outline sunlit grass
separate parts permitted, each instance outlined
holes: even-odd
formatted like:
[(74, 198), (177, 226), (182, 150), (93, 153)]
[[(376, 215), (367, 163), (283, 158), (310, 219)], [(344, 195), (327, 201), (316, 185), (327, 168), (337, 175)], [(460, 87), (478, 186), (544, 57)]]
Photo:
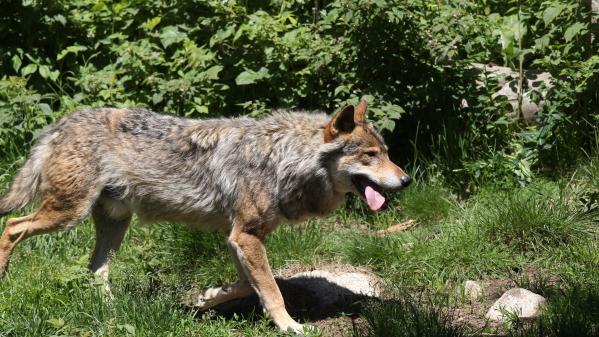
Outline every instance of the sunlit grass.
[[(355, 333), (361, 336), (416, 336), (415, 331), (421, 331), (420, 336), (461, 336), (465, 331), (451, 326), (452, 316), (440, 308), (450, 308), (451, 303), (432, 294), (445, 294), (446, 299), (456, 295), (453, 289), (466, 279), (515, 279), (521, 285), (548, 296), (549, 309), (539, 325), (520, 333), (532, 336), (539, 329), (552, 332), (547, 336), (569, 336), (560, 332), (570, 328), (585, 336), (597, 326), (581, 323), (595, 318), (597, 267), (599, 260), (599, 249), (597, 237), (597, 213), (572, 195), (592, 195), (591, 174), (584, 174), (573, 184), (535, 183), (531, 188), (488, 189), (462, 202), (456, 201), (449, 188), (436, 181), (423, 180), (391, 199), (389, 210), (375, 214), (366, 210), (359, 200), (350, 200), (350, 205), (327, 218), (296, 225), (283, 225), (270, 234), (266, 242), (270, 262), (274, 270), (288, 266), (343, 263), (370, 267), (392, 289), (422, 289), (421, 298), (399, 296), (389, 301), (373, 303), (361, 314), (365, 322)], [(259, 311), (252, 317), (225, 318), (209, 313), (200, 313), (181, 304), (182, 297), (190, 290), (236, 281), (237, 277), (222, 232), (194, 231), (182, 226), (163, 224), (140, 227), (134, 222), (111, 266), (112, 301), (107, 300), (98, 279), (87, 271), (87, 265), (94, 242), (93, 226), (89, 220), (70, 231), (35, 237), (18, 246), (7, 276), (0, 284), (0, 336), (76, 336), (266, 336), (279, 334), (271, 322)], [(419, 223), (408, 230), (383, 237), (374, 236), (374, 231), (412, 218)], [(526, 266), (535, 266), (549, 274), (526, 278), (518, 274)], [(549, 283), (549, 275), (560, 282)], [(591, 166), (585, 172), (594, 172)]]

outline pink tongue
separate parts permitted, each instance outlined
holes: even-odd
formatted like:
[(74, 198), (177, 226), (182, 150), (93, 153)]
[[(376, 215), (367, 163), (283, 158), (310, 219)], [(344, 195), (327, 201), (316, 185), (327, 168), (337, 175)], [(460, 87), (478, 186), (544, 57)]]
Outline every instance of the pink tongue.
[(367, 202), (371, 210), (376, 211), (377, 211), (381, 208), (385, 201), (385, 198), (379, 193), (369, 186), (366, 186), (365, 190), (365, 194)]

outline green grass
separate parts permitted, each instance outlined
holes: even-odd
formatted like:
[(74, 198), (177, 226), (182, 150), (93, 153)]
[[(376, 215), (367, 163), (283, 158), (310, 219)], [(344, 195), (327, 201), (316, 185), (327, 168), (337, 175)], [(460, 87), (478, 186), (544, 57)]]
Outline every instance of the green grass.
[[(517, 326), (508, 332), (515, 336), (575, 336), (566, 331), (573, 331), (582, 337), (597, 334), (599, 281), (598, 216), (593, 204), (598, 169), (591, 163), (581, 167), (567, 183), (537, 181), (527, 188), (487, 187), (467, 200), (458, 202), (449, 188), (439, 181), (422, 178), (412, 187), (390, 201), (389, 210), (379, 213), (368, 212), (360, 200), (352, 199), (347, 207), (324, 219), (317, 219), (295, 226), (282, 226), (269, 236), (266, 243), (270, 261), (274, 270), (293, 265), (344, 263), (369, 267), (382, 278), (395, 295), (387, 300), (369, 303), (360, 315), (364, 323), (356, 325), (355, 336), (462, 336), (470, 331), (452, 325), (452, 307), (460, 303), (456, 287), (467, 279), (513, 279), (520, 285), (542, 294), (548, 298), (548, 309), (538, 323), (525, 329)], [(0, 284), (0, 336), (275, 336), (279, 333), (262, 313), (227, 318), (210, 313), (201, 313), (181, 305), (181, 299), (191, 290), (235, 281), (237, 276), (229, 257), (223, 233), (195, 231), (175, 225), (132, 226), (112, 264), (110, 277), (114, 300), (108, 301), (101, 289), (101, 284), (86, 268), (93, 245), (93, 227), (89, 220), (70, 231), (36, 237), (26, 241), (18, 247), (7, 276)], [(406, 231), (383, 237), (373, 236), (374, 231), (410, 219), (416, 220), (419, 224)], [(539, 271), (533, 275), (523, 273), (527, 269)]]
[(389, 336), (404, 337), (418, 337), (425, 336), (448, 337), (461, 337), (467, 335), (463, 327), (451, 325), (455, 318), (453, 312), (445, 310), (442, 304), (446, 304), (446, 299), (431, 301), (431, 298), (426, 296), (413, 296), (402, 294), (398, 294), (394, 300), (384, 301), (378, 301), (371, 304), (363, 314), (363, 316), (367, 323), (365, 326), (354, 328), (354, 335), (357, 337), (385, 337)]
[(547, 304), (544, 314), (528, 328), (512, 331), (509, 336), (520, 337), (594, 337), (599, 336), (599, 283), (596, 282), (592, 283), (585, 283), (581, 285), (573, 285), (563, 289), (561, 293), (551, 298)]
[(548, 247), (570, 244), (587, 235), (594, 220), (582, 210), (576, 209), (564, 196), (556, 195), (550, 191), (528, 187), (514, 190), (507, 192), (493, 193), (483, 198), (469, 220), (475, 226), (481, 229), (486, 240), (503, 243), (521, 251), (536, 250), (541, 250)]

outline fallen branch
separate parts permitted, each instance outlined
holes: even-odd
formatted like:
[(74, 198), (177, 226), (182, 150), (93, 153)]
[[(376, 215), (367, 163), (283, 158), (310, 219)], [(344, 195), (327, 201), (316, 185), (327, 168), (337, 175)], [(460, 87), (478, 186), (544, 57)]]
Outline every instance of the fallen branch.
[(375, 234), (377, 236), (383, 236), (402, 231), (406, 230), (411, 227), (418, 223), (414, 220), (407, 220), (407, 221), (388, 227), (388, 228), (376, 231)]

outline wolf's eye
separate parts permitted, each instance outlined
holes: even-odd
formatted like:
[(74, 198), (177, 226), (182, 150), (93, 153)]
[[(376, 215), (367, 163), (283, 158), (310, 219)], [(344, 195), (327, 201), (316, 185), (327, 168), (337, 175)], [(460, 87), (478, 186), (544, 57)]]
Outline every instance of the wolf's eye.
[(370, 157), (376, 157), (378, 154), (378, 152), (376, 151), (366, 151), (365, 154)]

